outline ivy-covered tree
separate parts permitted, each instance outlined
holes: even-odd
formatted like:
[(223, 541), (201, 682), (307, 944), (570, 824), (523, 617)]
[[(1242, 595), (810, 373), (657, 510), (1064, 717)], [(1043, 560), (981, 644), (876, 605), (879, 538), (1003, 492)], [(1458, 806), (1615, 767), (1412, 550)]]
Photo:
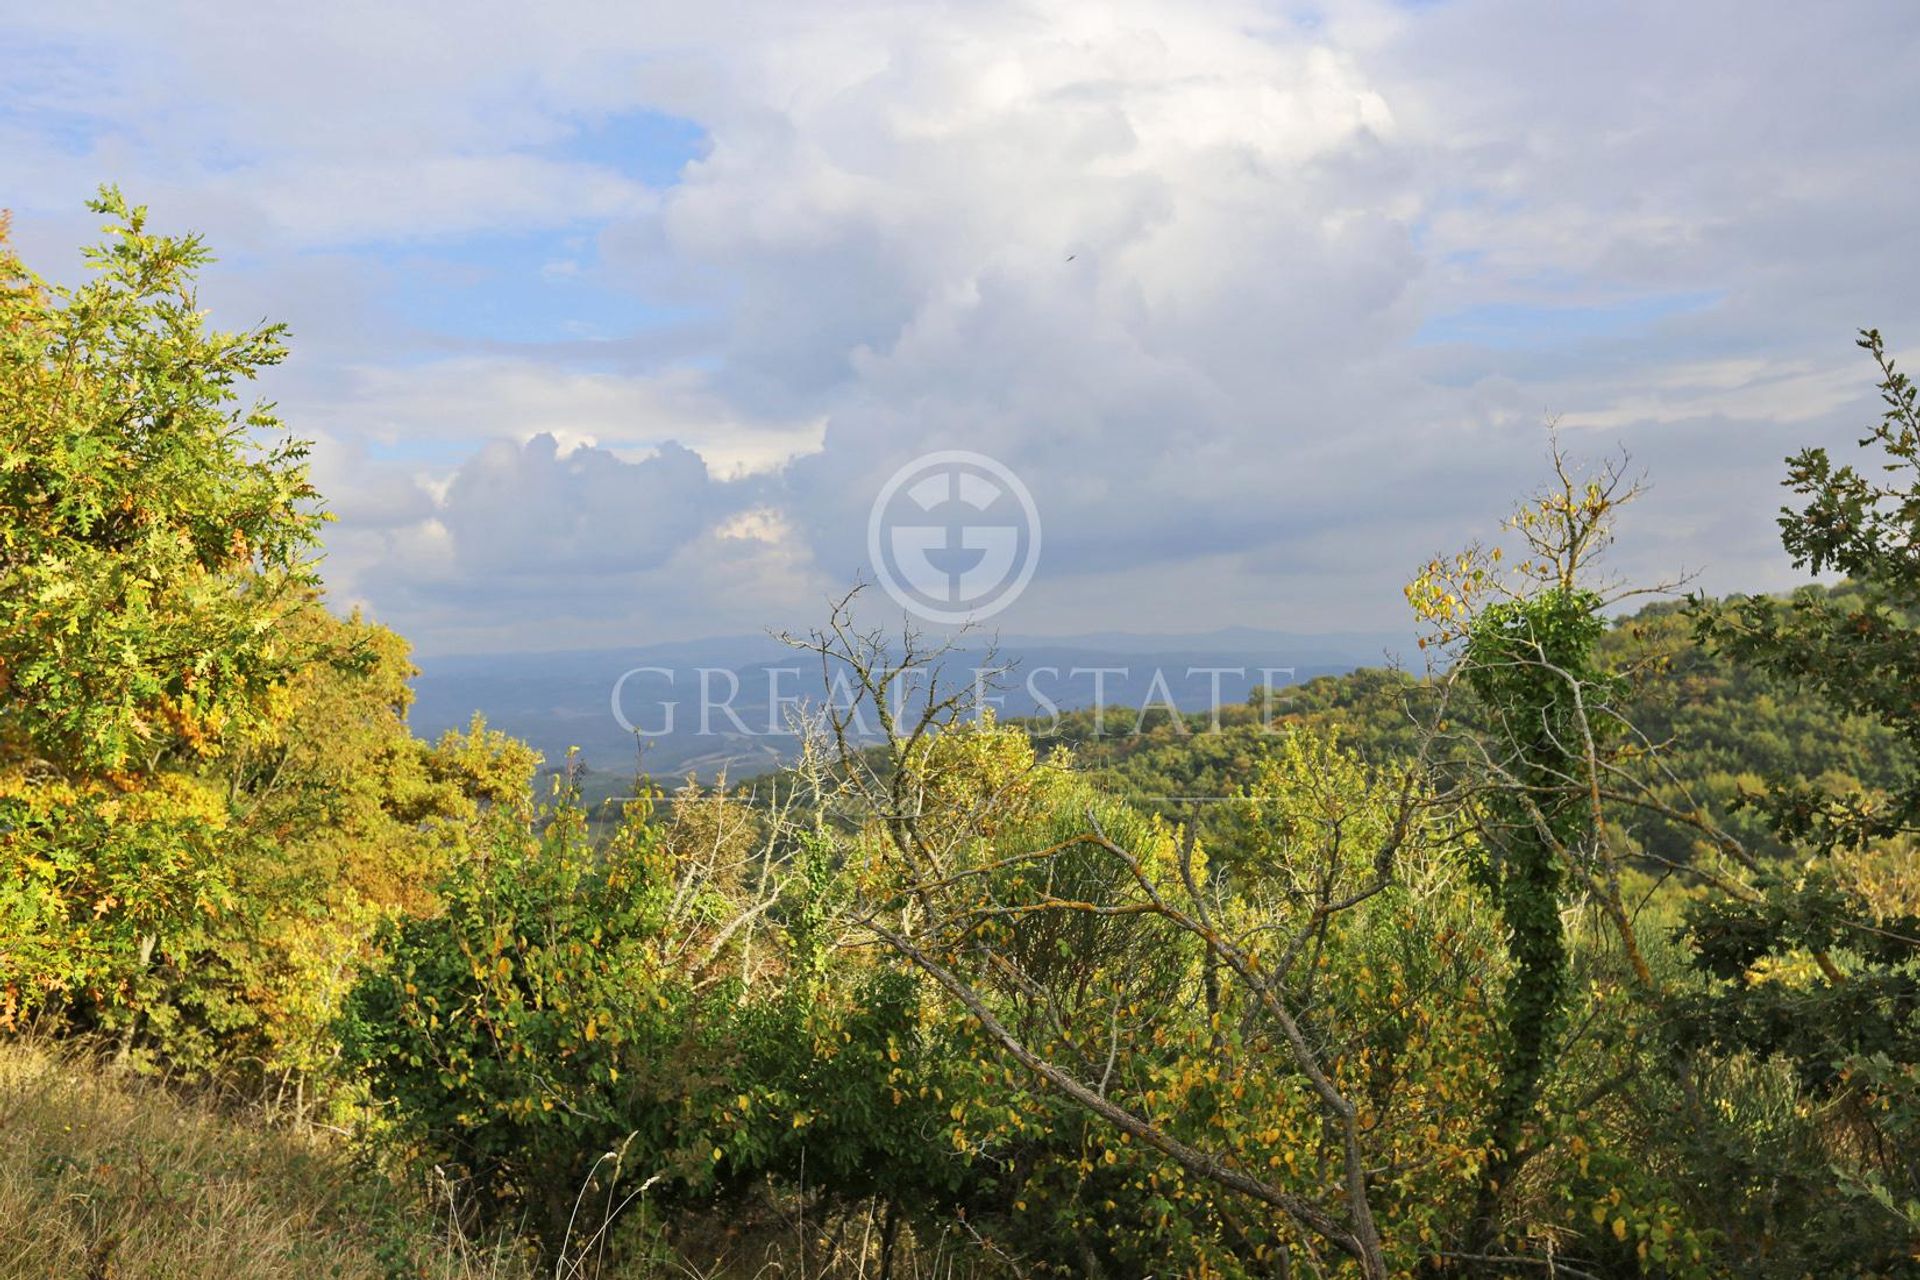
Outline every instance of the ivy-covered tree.
[[(1596, 576), (1597, 561), (1611, 542), (1614, 518), (1639, 490), (1619, 463), (1587, 476), (1578, 473), (1554, 442), (1554, 482), (1521, 506), (1507, 524), (1523, 545), (1516, 565), (1497, 546), (1432, 560), (1406, 593), (1428, 630), (1421, 643), (1443, 655), (1430, 687), (1439, 693), (1420, 714), (1437, 742), (1430, 755), (1505, 926), (1508, 964), (1492, 1061), (1498, 1079), (1485, 1120), (1490, 1155), (1472, 1228), (1458, 1254), (1495, 1270), (1526, 1259), (1536, 1242), (1516, 1204), (1515, 1187), (1528, 1165), (1552, 1149), (1563, 1127), (1548, 1111), (1549, 1088), (1578, 1054), (1573, 1023), (1592, 1031), (1600, 987), (1617, 981), (1648, 994), (1653, 981), (1622, 886), (1632, 853), (1609, 820), (1609, 805), (1631, 781), (1620, 760), (1631, 731), (1619, 705), (1628, 685), (1601, 654), (1607, 606), (1631, 593)], [(1574, 908), (1591, 908), (1611, 934), (1622, 962), (1619, 971), (1591, 984), (1575, 1017), (1575, 953), (1566, 917)]]

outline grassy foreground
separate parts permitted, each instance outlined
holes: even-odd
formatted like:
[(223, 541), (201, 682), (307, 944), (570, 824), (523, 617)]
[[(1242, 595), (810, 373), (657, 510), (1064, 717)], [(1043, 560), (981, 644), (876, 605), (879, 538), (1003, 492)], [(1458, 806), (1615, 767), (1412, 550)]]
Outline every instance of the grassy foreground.
[(517, 1260), (447, 1238), (423, 1209), (402, 1210), (388, 1190), (358, 1172), (324, 1139), (287, 1132), (176, 1097), (164, 1089), (29, 1044), (0, 1043), (0, 1280), (61, 1276), (103, 1280), (276, 1280), (313, 1277), (373, 1280), (410, 1272), (446, 1280), (471, 1277), (503, 1280), (529, 1274)]
[[(832, 1280), (865, 1280), (882, 1274), (879, 1218), (872, 1205), (825, 1223), (790, 1217), (792, 1205), (740, 1205), (735, 1213), (684, 1223), (672, 1248), (658, 1237), (604, 1242), (594, 1205), (584, 1205), (582, 1224), (562, 1256), (537, 1266), (525, 1241), (478, 1246), (441, 1215), (358, 1167), (329, 1133), (293, 1131), (246, 1110), (226, 1110), (57, 1047), (0, 1039), (0, 1280), (395, 1280), (653, 1280), (668, 1276), (707, 1280), (793, 1275)], [(891, 1273), (900, 1280), (976, 1280), (994, 1269), (959, 1233), (921, 1241), (902, 1230)]]

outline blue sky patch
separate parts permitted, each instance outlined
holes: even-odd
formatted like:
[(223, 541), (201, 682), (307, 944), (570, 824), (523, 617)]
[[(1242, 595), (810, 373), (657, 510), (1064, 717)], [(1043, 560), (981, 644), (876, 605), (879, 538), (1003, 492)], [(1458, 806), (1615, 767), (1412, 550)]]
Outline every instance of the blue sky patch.
[(412, 245), (379, 253), (391, 276), (393, 312), (409, 325), (428, 334), (460, 341), (542, 344), (609, 340), (678, 323), (695, 317), (686, 307), (655, 306), (629, 289), (608, 282), (598, 263), (595, 225), (583, 225), (566, 231), (472, 236), (441, 245)]
[(1418, 345), (1466, 344), (1503, 350), (1528, 349), (1627, 336), (1641, 332), (1670, 317), (1706, 310), (1719, 302), (1725, 294), (1716, 291), (1657, 294), (1600, 305), (1564, 306), (1509, 302), (1480, 304), (1430, 317), (1415, 336)]
[(694, 121), (654, 111), (640, 111), (613, 115), (584, 124), (568, 138), (547, 150), (552, 158), (603, 166), (657, 189), (676, 184), (685, 165), (705, 154), (709, 143), (706, 131)]

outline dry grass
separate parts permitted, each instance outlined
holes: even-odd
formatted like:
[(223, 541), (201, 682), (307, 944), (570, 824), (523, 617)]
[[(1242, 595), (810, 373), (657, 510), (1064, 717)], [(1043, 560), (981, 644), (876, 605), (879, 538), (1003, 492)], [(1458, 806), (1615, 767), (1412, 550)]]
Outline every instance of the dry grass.
[[(428, 1204), (402, 1200), (391, 1187), (355, 1168), (336, 1141), (219, 1109), (53, 1046), (0, 1040), (0, 1280), (311, 1280), (322, 1276), (346, 1280), (545, 1280), (875, 1280), (881, 1274), (880, 1217), (874, 1204), (843, 1211), (825, 1223), (809, 1220), (792, 1195), (772, 1196), (676, 1222), (664, 1235), (609, 1230), (604, 1208), (586, 1193), (565, 1255), (536, 1266), (524, 1245), (477, 1246)], [(894, 1280), (975, 1280), (1014, 1273), (957, 1225), (921, 1241), (903, 1227), (894, 1257)]]
[(307, 1280), (312, 1277), (375, 1280), (424, 1264), (425, 1274), (446, 1280), (518, 1280), (530, 1272), (514, 1258), (436, 1239), (434, 1224), (421, 1211), (405, 1212), (386, 1190), (355, 1174), (339, 1152), (320, 1140), (256, 1125), (180, 1099), (160, 1089), (33, 1045), (0, 1043), (0, 1280), (72, 1277), (96, 1280)]

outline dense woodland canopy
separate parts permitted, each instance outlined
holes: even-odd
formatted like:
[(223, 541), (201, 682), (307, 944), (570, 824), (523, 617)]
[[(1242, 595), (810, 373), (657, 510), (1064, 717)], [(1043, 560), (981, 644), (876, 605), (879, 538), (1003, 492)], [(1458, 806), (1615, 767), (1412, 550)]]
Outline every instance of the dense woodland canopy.
[[(335, 1245), (274, 1238), (243, 1255), (330, 1258), (335, 1273), (640, 1275), (1813, 1276), (1912, 1274), (1920, 1265), (1920, 897), (1911, 847), (1920, 812), (1920, 412), (1876, 333), (1860, 338), (1886, 401), (1854, 459), (1808, 450), (1787, 462), (1783, 554), (1827, 583), (1785, 598), (1671, 598), (1636, 609), (1603, 566), (1611, 528), (1632, 516), (1630, 475), (1561, 455), (1495, 543), (1434, 559), (1409, 586), (1427, 665), (1323, 679), (1208, 721), (1161, 714), (1143, 732), (1104, 737), (1074, 713), (1051, 725), (995, 724), (961, 687), (920, 701), (871, 748), (824, 711), (797, 763), (747, 796), (688, 784), (593, 824), (564, 772), (548, 788), (531, 751), (481, 724), (429, 744), (408, 732), (408, 646), (384, 627), (329, 611), (315, 566), (324, 512), (297, 441), (246, 384), (286, 354), (281, 330), (211, 331), (193, 295), (203, 244), (163, 235), (113, 191), (86, 285), (48, 286), (0, 244), (0, 1022), (13, 1054), (51, 1055), (112, 1088), (173, 1090), (169, 1105), (221, 1108), (218, 1123), (318, 1143), (344, 1187), (306, 1227)], [(30, 1259), (10, 1274), (106, 1274), (165, 1232), (213, 1232), (209, 1220), (137, 1206), (207, 1203), (122, 1156), (74, 1159), (51, 1120), (0, 1143), (0, 1238)], [(863, 628), (856, 593), (798, 638), (878, 711), (896, 683), (939, 668), (938, 642)]]

